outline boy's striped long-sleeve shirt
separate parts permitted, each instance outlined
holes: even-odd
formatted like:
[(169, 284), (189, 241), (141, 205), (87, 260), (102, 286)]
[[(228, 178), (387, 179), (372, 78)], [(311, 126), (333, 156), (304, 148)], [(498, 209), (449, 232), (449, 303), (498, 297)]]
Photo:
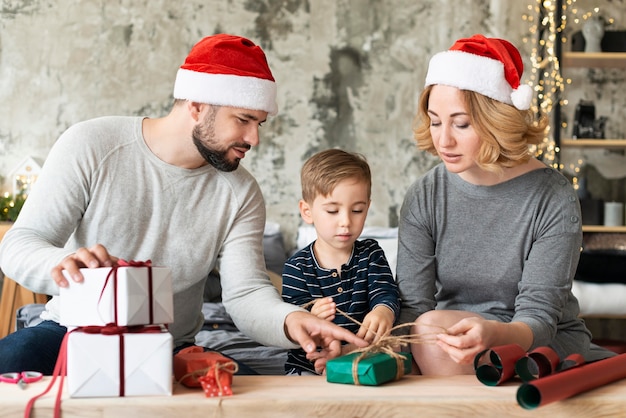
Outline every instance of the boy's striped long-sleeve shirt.
[[(394, 312), (395, 318), (399, 316), (399, 292), (383, 250), (374, 239), (366, 239), (355, 242), (352, 254), (348, 262), (342, 266), (342, 270), (320, 268), (313, 252), (313, 242), (292, 256), (284, 265), (282, 277), (282, 296), (285, 301), (299, 306), (303, 306), (314, 300), (331, 296), (339, 309), (361, 323), (365, 317), (375, 306), (385, 305)], [(306, 358), (305, 352), (301, 349), (290, 350), (285, 368), (290, 373), (304, 371), (315, 373), (314, 365)], [(336, 313), (333, 323), (356, 333), (360, 326), (342, 314)]]

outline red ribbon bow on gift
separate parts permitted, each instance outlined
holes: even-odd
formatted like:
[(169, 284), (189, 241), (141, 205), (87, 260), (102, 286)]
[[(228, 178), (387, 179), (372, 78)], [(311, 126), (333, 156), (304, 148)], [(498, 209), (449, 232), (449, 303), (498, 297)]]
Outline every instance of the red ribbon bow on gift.
[(54, 414), (54, 418), (60, 418), (60, 407), (64, 378), (67, 373), (67, 347), (70, 333), (81, 332), (92, 334), (115, 335), (119, 335), (120, 369), (120, 396), (124, 396), (124, 335), (126, 333), (157, 333), (162, 332), (162, 327), (158, 325), (146, 326), (118, 326), (112, 323), (104, 326), (91, 326), (79, 327), (67, 332), (63, 338), (51, 380), (47, 388), (41, 393), (31, 398), (28, 403), (25, 410), (24, 417), (29, 418), (32, 409), (36, 400), (49, 392), (58, 377), (61, 379), (55, 400)]
[(111, 269), (108, 273), (101, 291), (98, 302), (100, 302), (103, 296), (110, 279), (112, 278), (113, 292), (114, 316), (114, 324), (118, 325), (117, 288), (117, 271), (119, 267), (148, 267), (148, 294), (150, 303), (149, 306), (149, 323), (153, 323), (153, 287), (152, 264), (151, 260), (141, 261), (132, 260), (128, 261), (120, 258), (115, 265)]
[(104, 326), (86, 326), (80, 327), (72, 331), (80, 331), (89, 334), (94, 334), (113, 335), (127, 333), (158, 333), (162, 332), (161, 326), (157, 325), (145, 326), (141, 325), (131, 326), (119, 326), (111, 323)]
[(119, 259), (117, 263), (117, 266), (125, 266), (138, 267), (147, 266), (151, 268), (152, 264), (151, 260), (142, 261), (130, 260), (128, 261), (123, 259)]

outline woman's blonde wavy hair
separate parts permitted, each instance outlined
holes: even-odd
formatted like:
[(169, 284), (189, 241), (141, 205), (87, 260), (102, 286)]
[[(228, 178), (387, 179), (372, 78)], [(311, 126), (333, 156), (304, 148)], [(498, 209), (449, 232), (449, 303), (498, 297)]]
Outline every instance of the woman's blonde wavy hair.
[[(470, 118), (470, 123), (482, 141), (476, 160), (477, 165), (487, 171), (498, 173), (503, 169), (520, 165), (528, 161), (532, 156), (529, 146), (540, 144), (543, 140), (548, 122), (547, 116), (541, 115), (536, 119), (532, 110), (519, 110), (514, 107), (469, 90), (461, 90), (463, 99)], [(421, 93), (417, 114), (414, 121), (413, 130), (415, 140), (419, 149), (437, 155), (430, 131), (430, 118), (428, 114), (428, 103), (431, 91), (433, 86), (429, 86)]]

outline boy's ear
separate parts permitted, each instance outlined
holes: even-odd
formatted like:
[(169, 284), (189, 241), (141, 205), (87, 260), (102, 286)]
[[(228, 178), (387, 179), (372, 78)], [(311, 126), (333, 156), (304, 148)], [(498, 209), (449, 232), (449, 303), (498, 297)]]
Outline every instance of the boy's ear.
[(305, 201), (301, 199), (299, 202), (299, 207), (301, 218), (308, 224), (312, 224), (313, 222), (310, 205)]

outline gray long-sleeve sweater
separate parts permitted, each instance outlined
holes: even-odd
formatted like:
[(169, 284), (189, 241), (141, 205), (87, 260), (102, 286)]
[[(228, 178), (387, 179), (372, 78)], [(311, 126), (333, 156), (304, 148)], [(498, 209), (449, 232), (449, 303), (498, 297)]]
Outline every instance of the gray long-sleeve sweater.
[[(17, 220), (0, 245), (0, 266), (6, 274), (33, 291), (58, 296), (58, 289), (50, 276), (51, 269), (77, 248), (103, 244), (111, 254), (129, 260), (152, 260), (153, 265), (170, 267), (173, 277), (174, 305), (174, 323), (169, 327), (176, 345), (192, 341), (203, 323), (202, 309), (204, 281), (219, 261), (223, 303), (238, 327), (245, 333), (262, 344), (294, 348), (284, 333), (284, 317), (298, 308), (283, 302), (266, 274), (262, 247), (265, 213), (264, 201), (259, 186), (243, 166), (232, 172), (221, 172), (209, 165), (196, 169), (186, 169), (170, 165), (157, 158), (145, 144), (142, 134), (142, 117), (105, 117), (79, 123), (68, 129), (54, 145), (47, 158), (42, 171)], [(54, 297), (48, 304), (42, 317), (58, 321), (58, 297)]]
[(534, 334), (533, 347), (551, 345), (562, 355), (576, 352), (586, 356), (589, 350), (590, 335), (579, 315), (579, 304), (570, 289), (577, 265), (582, 239), (580, 208), (576, 194), (568, 180), (563, 175), (548, 167), (530, 172), (495, 186), (478, 186), (465, 182), (457, 174), (449, 173), (441, 163), (416, 181), (408, 191), (401, 211), (397, 274), (402, 301), (400, 322), (411, 322), (422, 313), (434, 309), (466, 310), (479, 313), (489, 319), (525, 322)]

